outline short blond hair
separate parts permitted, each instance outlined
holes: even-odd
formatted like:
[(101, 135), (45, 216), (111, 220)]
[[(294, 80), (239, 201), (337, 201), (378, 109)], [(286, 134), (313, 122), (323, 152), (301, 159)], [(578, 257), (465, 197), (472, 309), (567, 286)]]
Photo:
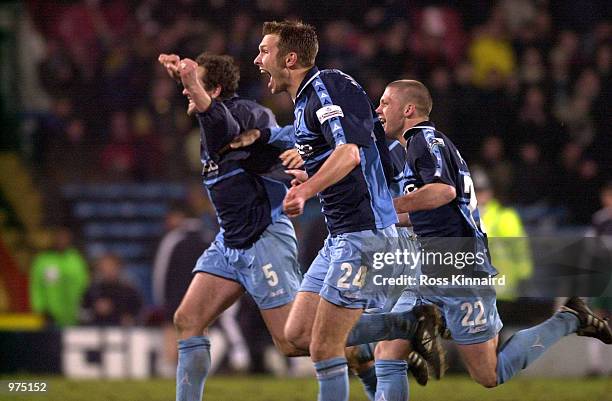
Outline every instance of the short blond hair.
[(387, 87), (395, 88), (401, 91), (402, 96), (405, 102), (414, 104), (420, 116), (428, 117), (431, 112), (433, 104), (431, 94), (425, 85), (419, 81), (413, 80), (408, 80), (399, 80), (391, 82)]

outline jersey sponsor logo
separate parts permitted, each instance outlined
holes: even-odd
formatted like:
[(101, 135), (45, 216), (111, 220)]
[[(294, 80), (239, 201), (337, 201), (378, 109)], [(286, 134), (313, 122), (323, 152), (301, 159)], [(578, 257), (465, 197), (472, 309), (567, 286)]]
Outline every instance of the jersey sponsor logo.
[(295, 146), (298, 151), (299, 155), (302, 157), (308, 157), (312, 154), (313, 150), (312, 146), (308, 144), (296, 144)]
[(406, 195), (412, 192), (413, 192), (418, 189), (415, 184), (409, 184), (405, 186), (403, 191), (404, 195)]
[(341, 107), (337, 105), (331, 105), (323, 107), (316, 111), (316, 113), (320, 123), (322, 124), (326, 121), (336, 117), (344, 117), (343, 111)]
[(431, 151), (435, 146), (445, 147), (445, 143), (443, 139), (442, 138), (432, 137), (430, 139), (429, 137), (427, 141), (430, 149)]
[(210, 178), (215, 176), (218, 175), (219, 170), (219, 166), (213, 161), (212, 160), (208, 160), (203, 162), (202, 175), (203, 176), (207, 178)]

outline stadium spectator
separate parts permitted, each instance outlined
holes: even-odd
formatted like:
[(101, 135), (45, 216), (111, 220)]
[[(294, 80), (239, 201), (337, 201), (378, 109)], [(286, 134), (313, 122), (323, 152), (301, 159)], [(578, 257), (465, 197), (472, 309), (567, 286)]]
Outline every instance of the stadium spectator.
[(49, 139), (49, 145), (45, 157), (47, 164), (54, 167), (46, 172), (49, 178), (55, 179), (57, 183), (78, 182), (82, 182), (91, 177), (94, 173), (91, 168), (91, 160), (94, 159), (93, 142), (88, 129), (84, 120), (77, 118), (73, 118), (65, 123), (65, 129)]
[(498, 136), (488, 136), (483, 141), (481, 150), (479, 163), (483, 170), (487, 172), (488, 177), (491, 182), (491, 188), (499, 199), (503, 201), (507, 201), (513, 180), (513, 167), (510, 161), (506, 158), (503, 140)]
[(518, 205), (525, 206), (538, 206), (545, 202), (552, 188), (553, 184), (550, 179), (550, 167), (543, 158), (542, 150), (536, 143), (528, 142), (521, 146), (519, 150), (519, 155), (520, 159), (515, 167), (515, 177), (513, 190), (514, 200)]
[(499, 81), (505, 81), (509, 76), (515, 72), (516, 66), (516, 56), (513, 50), (506, 31), (505, 21), (501, 8), (493, 9), (492, 14), (484, 26), (476, 29), (476, 35), (469, 48), (469, 54), (475, 70), (474, 79), (474, 84), (479, 87), (484, 88), (490, 88), (499, 84)]
[(167, 158), (163, 151), (160, 135), (156, 135), (153, 123), (153, 118), (150, 112), (146, 109), (139, 109), (134, 115), (133, 121), (135, 170), (135, 175), (138, 180), (143, 181), (154, 179), (163, 174)]
[(122, 260), (114, 254), (103, 254), (96, 262), (93, 282), (86, 292), (83, 303), (83, 313), (82, 322), (86, 324), (105, 326), (130, 326), (137, 323), (143, 302), (141, 294), (129, 283), (121, 277)]
[(32, 264), (30, 276), (30, 300), (33, 311), (45, 315), (50, 323), (62, 327), (77, 324), (80, 304), (83, 294), (89, 283), (89, 276), (87, 264), (80, 252), (72, 243), (72, 233), (68, 228), (62, 227), (54, 230), (52, 247), (48, 250), (43, 251), (36, 255)]
[[(560, 125), (555, 123), (547, 108), (546, 99), (544, 92), (539, 86), (531, 86), (526, 90), (522, 104), (518, 112), (518, 117), (513, 129), (515, 138), (517, 137), (517, 145), (521, 145), (531, 141), (538, 144), (540, 149), (557, 149), (565, 138), (564, 130)], [(552, 156), (544, 154), (545, 158)], [(553, 162), (549, 158), (548, 162)]]
[(491, 258), (498, 272), (506, 277), (505, 286), (496, 286), (497, 308), (504, 321), (513, 324), (529, 322), (523, 319), (525, 304), (517, 304), (520, 294), (521, 286), (532, 276), (533, 266), (530, 247), (521, 219), (517, 212), (512, 208), (504, 206), (497, 198), (491, 182), (485, 172), (479, 169), (474, 169), (472, 176), (477, 197), (481, 220), (489, 239), (489, 247)]
[(100, 159), (103, 170), (109, 177), (120, 179), (128, 179), (133, 178), (136, 162), (135, 148), (133, 142), (133, 135), (131, 129), (131, 122), (127, 113), (122, 111), (111, 114), (110, 131), (110, 141), (104, 148), (101, 153)]

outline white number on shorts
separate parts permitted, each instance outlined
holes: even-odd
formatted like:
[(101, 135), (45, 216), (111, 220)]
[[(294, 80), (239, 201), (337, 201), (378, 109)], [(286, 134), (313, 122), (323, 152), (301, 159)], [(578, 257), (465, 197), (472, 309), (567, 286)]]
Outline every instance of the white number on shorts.
[(360, 266), (359, 270), (352, 282), (353, 285), (357, 287), (362, 288), (365, 283), (366, 276), (367, 270), (366, 266)]
[(262, 269), (269, 285), (270, 286), (276, 286), (278, 283), (278, 278), (277, 274), (273, 269), (272, 271), (272, 266), (271, 264), (267, 264), (263, 266), (262, 265)]
[(348, 263), (342, 263), (340, 267), (342, 271), (346, 272), (340, 277), (336, 285), (340, 288), (350, 288), (350, 283), (349, 285), (348, 280), (352, 273), (352, 266)]
[[(483, 325), (488, 321), (484, 316), (485, 313), (483, 304), (481, 300), (474, 302), (473, 306), (468, 302), (463, 303), (461, 306), (462, 311), (466, 310), (467, 311), (462, 320), (462, 326), (467, 327)], [(479, 311), (474, 321), (470, 319), (474, 310), (474, 309), (479, 309)]]
[[(336, 285), (340, 288), (350, 288), (349, 279), (352, 274), (353, 269), (351, 264), (347, 263), (343, 263), (341, 266), (341, 270), (345, 272), (338, 281)], [(362, 288), (365, 283), (365, 281), (367, 270), (366, 266), (360, 266), (359, 270), (352, 281), (352, 285), (357, 287)]]

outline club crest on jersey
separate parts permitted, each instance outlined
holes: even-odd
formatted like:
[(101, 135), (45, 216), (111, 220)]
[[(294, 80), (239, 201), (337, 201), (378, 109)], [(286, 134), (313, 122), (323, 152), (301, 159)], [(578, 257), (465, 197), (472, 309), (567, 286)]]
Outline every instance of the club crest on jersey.
[(217, 175), (219, 171), (219, 167), (218, 166), (214, 161), (210, 160), (205, 160), (207, 161), (203, 161), (202, 176), (207, 177), (205, 178), (210, 178)]
[(320, 123), (322, 124), (326, 121), (336, 117), (344, 117), (343, 111), (341, 107), (337, 105), (328, 105), (330, 106), (325, 106), (316, 111), (316, 113)]
[(442, 138), (432, 137), (427, 139), (428, 145), (431, 151), (435, 146), (445, 147), (445, 143), (443, 139)]

